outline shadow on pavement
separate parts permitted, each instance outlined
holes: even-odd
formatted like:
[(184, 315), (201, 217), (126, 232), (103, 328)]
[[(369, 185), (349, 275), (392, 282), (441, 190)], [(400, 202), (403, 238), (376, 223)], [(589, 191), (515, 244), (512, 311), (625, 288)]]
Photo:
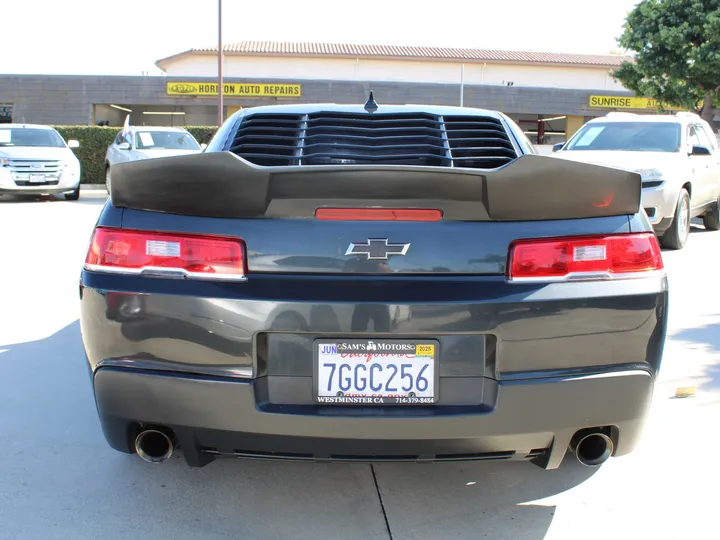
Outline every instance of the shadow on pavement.
[(12, 203), (35, 203), (52, 202), (44, 198), (33, 196), (21, 196), (2, 194), (0, 197), (0, 204), (3, 203), (9, 204)]
[(556, 506), (538, 502), (573, 488), (590, 478), (597, 471), (578, 464), (572, 455), (568, 455), (559, 470), (546, 471), (528, 463), (497, 463), (437, 464), (429, 466), (412, 466), (386, 465), (376, 466), (378, 481), (393, 538), (399, 540), (406, 538), (416, 540), (448, 538), (535, 539), (544, 539), (553, 519)]
[[(675, 341), (690, 342), (702, 346), (711, 354), (720, 355), (720, 323), (716, 322), (682, 330), (672, 335), (671, 339)], [(701, 373), (699, 377), (701, 380), (699, 386), (705, 390), (720, 391), (720, 359), (716, 359), (712, 362), (706, 363), (702, 367)]]
[(481, 463), (418, 465), (375, 465), (374, 470), (369, 465), (282, 463), (221, 460), (200, 469), (190, 469), (178, 453), (161, 466), (146, 464), (136, 457), (119, 453), (106, 446), (97, 418), (77, 320), (46, 339), (11, 345), (0, 345), (0, 402), (6, 412), (0, 416), (0, 442), (4, 451), (0, 464), (0, 536), (30, 538), (194, 539), (246, 538), (251, 539), (388, 539), (383, 505), (394, 540), (454, 538), (543, 539), (553, 519), (554, 507), (531, 503), (567, 490), (587, 480), (595, 471), (578, 465), (570, 455), (558, 471), (544, 471), (528, 463)]
[(706, 229), (701, 218), (696, 218), (696, 220), (692, 221), (690, 227), (690, 235), (697, 234), (702, 234), (716, 232), (709, 229)]

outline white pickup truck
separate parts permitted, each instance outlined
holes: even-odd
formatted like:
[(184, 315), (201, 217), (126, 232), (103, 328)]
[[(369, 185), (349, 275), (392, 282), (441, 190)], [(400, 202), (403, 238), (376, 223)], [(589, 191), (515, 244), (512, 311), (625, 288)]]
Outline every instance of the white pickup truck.
[(57, 131), (50, 126), (22, 124), (1, 124), (0, 129), (0, 194), (40, 195), (63, 194), (66, 200), (78, 200), (80, 195), (81, 165), (71, 149), (79, 147), (79, 142), (75, 140), (65, 141)]

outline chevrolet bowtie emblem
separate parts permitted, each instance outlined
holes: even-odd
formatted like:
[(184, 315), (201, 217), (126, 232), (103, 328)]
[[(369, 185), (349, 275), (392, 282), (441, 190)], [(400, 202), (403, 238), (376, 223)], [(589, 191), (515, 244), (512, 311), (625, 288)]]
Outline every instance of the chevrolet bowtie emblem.
[(387, 260), (392, 255), (399, 255), (404, 256), (410, 247), (410, 243), (389, 243), (388, 239), (369, 239), (364, 243), (351, 243), (345, 253), (346, 256), (355, 255), (365, 255), (368, 260)]

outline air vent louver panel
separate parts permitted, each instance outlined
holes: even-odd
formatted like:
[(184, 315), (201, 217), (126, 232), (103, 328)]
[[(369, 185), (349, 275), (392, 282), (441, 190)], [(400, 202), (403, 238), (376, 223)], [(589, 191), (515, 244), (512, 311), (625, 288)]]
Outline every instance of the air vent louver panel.
[(285, 166), (294, 164), (301, 124), (302, 115), (264, 114), (256, 114), (245, 117), (239, 127), (232, 142), (230, 151), (254, 164), (264, 166)]
[(373, 164), (443, 166), (449, 165), (449, 159), (443, 144), (441, 125), (436, 116), (419, 114), (364, 115), (320, 112), (308, 115), (302, 155), (302, 163), (308, 165), (341, 164)]
[(502, 123), (494, 118), (478, 116), (445, 116), (444, 119), (447, 136), (455, 167), (460, 167), (492, 169), (505, 165), (518, 157), (516, 152)]
[(350, 165), (371, 164), (482, 168), (495, 169), (515, 159), (517, 155), (502, 122), (496, 119), (480, 116), (443, 116), (421, 113), (367, 114), (328, 112), (304, 114), (253, 114), (243, 118), (228, 150), (259, 166)]

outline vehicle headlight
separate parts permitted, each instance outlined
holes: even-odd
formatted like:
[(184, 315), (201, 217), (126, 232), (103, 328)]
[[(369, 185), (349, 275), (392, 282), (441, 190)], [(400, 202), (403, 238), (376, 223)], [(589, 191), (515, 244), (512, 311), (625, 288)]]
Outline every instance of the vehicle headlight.
[(5, 158), (0, 158), (0, 167), (5, 167), (9, 166), (9, 159)]
[(649, 180), (658, 180), (663, 178), (663, 171), (659, 169), (642, 169), (635, 172), (641, 175), (642, 181)]

